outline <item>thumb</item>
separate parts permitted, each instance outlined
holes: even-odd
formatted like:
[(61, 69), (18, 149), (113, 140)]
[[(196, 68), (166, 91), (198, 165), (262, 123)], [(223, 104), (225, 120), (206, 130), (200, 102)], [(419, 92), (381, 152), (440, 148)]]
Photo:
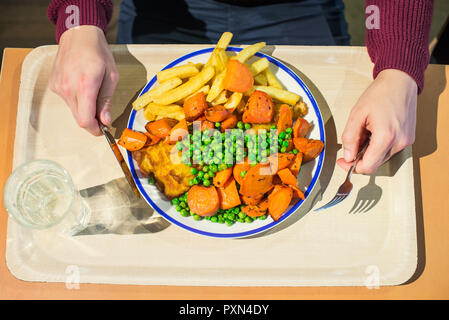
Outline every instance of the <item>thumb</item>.
[(356, 113), (352, 112), (347, 122), (344, 130), (342, 135), (343, 157), (346, 163), (352, 162), (355, 158), (358, 152), (360, 144), (365, 137), (366, 136), (365, 127), (366, 120), (365, 116), (358, 112)]
[(112, 104), (112, 99), (116, 86), (118, 82), (118, 75), (117, 71), (113, 70), (105, 72), (105, 74), (102, 85), (99, 92), (97, 102), (97, 117), (104, 125), (109, 126), (111, 123), (111, 114), (110, 112)]

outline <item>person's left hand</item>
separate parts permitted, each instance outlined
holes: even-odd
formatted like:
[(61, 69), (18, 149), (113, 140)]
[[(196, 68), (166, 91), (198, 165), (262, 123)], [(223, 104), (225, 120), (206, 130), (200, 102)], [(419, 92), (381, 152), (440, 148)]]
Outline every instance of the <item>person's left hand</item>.
[(351, 112), (342, 136), (344, 157), (336, 161), (344, 170), (349, 170), (361, 146), (368, 136), (370, 140), (368, 147), (355, 169), (356, 173), (373, 174), (378, 167), (388, 160), (391, 156), (414, 143), (416, 123), (417, 83), (407, 74), (398, 70), (388, 69), (382, 71), (359, 99)]

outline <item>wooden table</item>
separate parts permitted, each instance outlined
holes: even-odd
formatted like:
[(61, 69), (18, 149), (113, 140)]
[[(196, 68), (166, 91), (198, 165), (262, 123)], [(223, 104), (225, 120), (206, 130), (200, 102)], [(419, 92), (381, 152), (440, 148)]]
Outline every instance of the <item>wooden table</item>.
[[(417, 215), (417, 225), (419, 262), (415, 275), (405, 284), (399, 286), (370, 289), (363, 287), (184, 287), (81, 284), (79, 289), (68, 290), (64, 283), (33, 283), (16, 279), (7, 268), (5, 260), (6, 231), (8, 218), (3, 205), (0, 214), (0, 299), (208, 299), (212, 298), (219, 299), (449, 299), (449, 204), (449, 170), (446, 166), (449, 160), (449, 88), (447, 81), (449, 74), (449, 66), (430, 65), (426, 72), (425, 91), (419, 96), (416, 141), (413, 148)], [(3, 111), (0, 120), (0, 144), (3, 148), (3, 154), (0, 158), (0, 191), (3, 196), (4, 183), (11, 172), (19, 86), (22, 61), (32, 49), (6, 49), (4, 53), (0, 82), (0, 99)]]

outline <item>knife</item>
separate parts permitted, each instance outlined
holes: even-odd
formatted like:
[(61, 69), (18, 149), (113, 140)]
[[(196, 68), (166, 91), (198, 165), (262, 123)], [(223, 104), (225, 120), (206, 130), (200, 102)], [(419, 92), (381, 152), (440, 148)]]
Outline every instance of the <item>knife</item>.
[(100, 129), (106, 138), (122, 170), (129, 184), (137, 198), (140, 198), (140, 194), (131, 173), (125, 161), (119, 148), (118, 147), (114, 138), (110, 132), (108, 127), (103, 125), (100, 121), (97, 120), (99, 125)]

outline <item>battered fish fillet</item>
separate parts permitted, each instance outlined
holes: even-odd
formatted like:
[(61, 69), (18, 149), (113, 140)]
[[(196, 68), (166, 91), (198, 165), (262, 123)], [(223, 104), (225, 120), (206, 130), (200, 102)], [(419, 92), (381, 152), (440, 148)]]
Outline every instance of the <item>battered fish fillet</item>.
[(174, 146), (163, 142), (158, 143), (133, 153), (133, 157), (137, 162), (142, 173), (145, 175), (153, 174), (158, 188), (170, 199), (177, 197), (186, 192), (190, 187), (189, 180), (195, 178), (191, 173), (191, 168), (178, 160), (179, 163), (173, 163), (170, 157), (170, 153), (172, 149), (174, 153), (173, 157), (178, 158), (178, 152)]

